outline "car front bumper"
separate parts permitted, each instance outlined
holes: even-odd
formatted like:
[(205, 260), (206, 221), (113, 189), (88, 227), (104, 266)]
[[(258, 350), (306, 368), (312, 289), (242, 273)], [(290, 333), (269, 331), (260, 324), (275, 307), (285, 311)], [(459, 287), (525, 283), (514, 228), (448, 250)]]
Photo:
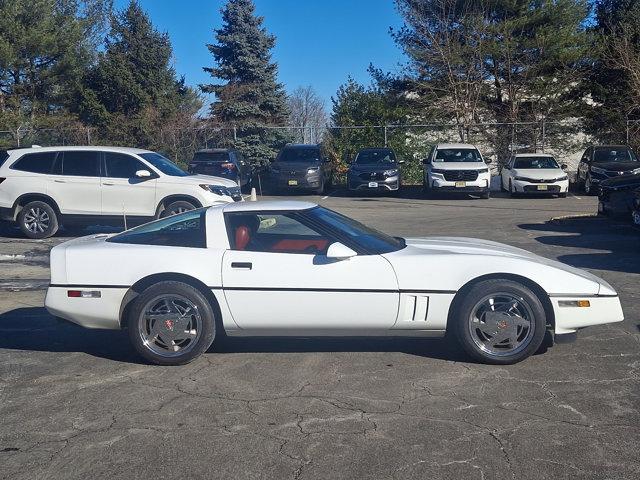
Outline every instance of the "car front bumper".
[[(86, 328), (113, 329), (120, 329), (120, 308), (124, 297), (129, 289), (126, 287), (120, 288), (92, 286), (50, 286), (45, 297), (45, 307), (52, 315), (69, 321)], [(90, 298), (68, 297), (68, 290), (99, 292), (99, 298)]]
[(364, 180), (360, 178), (350, 176), (348, 179), (348, 189), (354, 191), (359, 190), (376, 191), (397, 191), (400, 187), (400, 180), (398, 176), (389, 177), (383, 180)]
[[(619, 298), (616, 294), (616, 296), (556, 296), (550, 297), (555, 317), (555, 334), (559, 335), (573, 333), (579, 329), (591, 326), (620, 322), (624, 320), (624, 316)], [(590, 305), (586, 307), (571, 306), (571, 303), (579, 300), (588, 300)]]
[(513, 180), (512, 184), (516, 193), (537, 194), (552, 194), (567, 193), (569, 188), (569, 180), (564, 180), (551, 183), (537, 183), (519, 180)]
[(288, 189), (293, 190), (299, 189), (302, 190), (317, 189), (321, 187), (322, 183), (322, 178), (320, 174), (316, 174), (314, 175), (308, 175), (304, 176), (294, 175), (290, 175), (286, 176), (282, 175), (271, 175), (269, 178), (270, 183), (273, 188), (284, 190)]
[(480, 174), (476, 180), (470, 181), (447, 181), (442, 174), (431, 174), (429, 181), (432, 190), (465, 193), (485, 193), (490, 191), (490, 176), (486, 174)]

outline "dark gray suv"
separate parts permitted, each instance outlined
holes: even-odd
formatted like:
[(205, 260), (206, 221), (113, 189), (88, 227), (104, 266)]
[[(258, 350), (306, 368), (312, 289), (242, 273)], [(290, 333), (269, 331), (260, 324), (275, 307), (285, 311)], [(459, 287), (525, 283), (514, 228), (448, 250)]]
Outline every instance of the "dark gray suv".
[(269, 167), (269, 178), (271, 187), (276, 191), (297, 190), (309, 190), (319, 194), (323, 193), (331, 183), (333, 174), (330, 161), (320, 145), (298, 144), (289, 144), (282, 149), (275, 160)]
[(401, 185), (401, 179), (399, 165), (403, 161), (398, 161), (393, 150), (389, 148), (367, 148), (359, 151), (350, 166), (347, 176), (347, 184), (350, 191), (364, 190), (365, 191), (398, 191)]
[(245, 160), (239, 152), (233, 149), (227, 149), (220, 148), (216, 149), (205, 149), (197, 151), (189, 164), (189, 173), (222, 177), (235, 181), (244, 190), (250, 190), (252, 184), (253, 170), (249, 161)]

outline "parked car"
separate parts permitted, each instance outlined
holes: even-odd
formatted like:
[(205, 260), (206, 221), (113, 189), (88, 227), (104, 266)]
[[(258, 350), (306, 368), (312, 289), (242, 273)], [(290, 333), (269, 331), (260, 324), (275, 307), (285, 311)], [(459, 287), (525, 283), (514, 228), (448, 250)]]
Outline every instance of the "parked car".
[(601, 146), (592, 146), (587, 148), (580, 161), (576, 179), (577, 186), (583, 190), (586, 194), (593, 194), (597, 193), (597, 186), (606, 179), (630, 174), (636, 174), (640, 173), (640, 163), (635, 153), (629, 146), (619, 145), (603, 145)]
[(560, 166), (552, 155), (545, 154), (514, 154), (501, 169), (501, 188), (513, 195), (518, 193), (533, 194), (554, 194), (566, 198), (569, 186), (568, 176), (564, 171), (568, 167), (564, 164)]
[(399, 166), (403, 161), (398, 161), (393, 150), (389, 148), (367, 148), (359, 151), (351, 164), (347, 173), (347, 186), (350, 191), (398, 191), (401, 186), (401, 174)]
[(190, 173), (214, 176), (226, 178), (234, 181), (245, 191), (250, 190), (252, 186), (253, 170), (250, 162), (246, 161), (238, 151), (233, 149), (221, 149), (204, 149), (196, 152), (188, 167)]
[(486, 199), (490, 197), (490, 173), (487, 164), (492, 161), (488, 160), (485, 161), (477, 148), (469, 144), (438, 144), (432, 148), (427, 158), (423, 161), (424, 167), (424, 189), (427, 194), (443, 192), (453, 192), (477, 194)]
[(207, 350), (221, 333), (232, 336), (443, 336), (447, 330), (455, 334), (463, 348), (479, 362), (510, 365), (536, 353), (548, 331), (573, 337), (578, 328), (624, 320), (618, 295), (608, 283), (592, 274), (505, 244), (469, 238), (404, 238), (388, 236), (337, 213), (311, 203), (294, 201), (236, 203), (196, 210), (160, 220), (114, 235), (94, 235), (60, 244), (51, 250), (51, 281), (44, 304), (50, 313), (89, 328), (127, 329), (135, 349), (150, 362), (166, 365), (185, 364)]
[(277, 191), (296, 190), (309, 190), (319, 194), (323, 193), (332, 183), (333, 174), (330, 162), (320, 145), (300, 144), (288, 144), (281, 150), (269, 169), (269, 178), (271, 187)]
[(125, 216), (128, 224), (135, 224), (200, 207), (242, 200), (238, 185), (233, 181), (218, 177), (188, 174), (160, 154), (142, 149), (114, 147), (40, 147), (10, 150), (6, 152), (0, 166), (0, 219), (16, 223), (28, 238), (46, 238), (55, 234), (61, 224), (88, 223), (97, 219), (102, 223), (123, 222)]
[(625, 175), (605, 180), (600, 183), (598, 189), (598, 195), (599, 199), (598, 206), (598, 212), (605, 215), (631, 217), (631, 213), (634, 209), (635, 191), (640, 188), (640, 173), (633, 175)]

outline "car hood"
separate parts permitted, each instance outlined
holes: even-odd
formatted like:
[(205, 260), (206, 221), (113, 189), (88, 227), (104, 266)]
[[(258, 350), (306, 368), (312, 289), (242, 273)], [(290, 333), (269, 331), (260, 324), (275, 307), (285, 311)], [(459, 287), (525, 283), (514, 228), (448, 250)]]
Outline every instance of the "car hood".
[(640, 174), (636, 174), (632, 175), (625, 175), (612, 178), (605, 180), (600, 183), (600, 188), (621, 189), (626, 189), (640, 187)]
[(432, 168), (443, 170), (478, 170), (487, 168), (487, 164), (483, 162), (432, 162)]
[(640, 168), (640, 162), (634, 161), (623, 162), (615, 161), (611, 161), (609, 162), (593, 162), (592, 165), (596, 167), (611, 171), (619, 171), (617, 172), (629, 171)]
[(235, 181), (225, 178), (216, 176), (202, 175), (198, 174), (196, 175), (192, 175), (181, 177), (171, 177), (165, 176), (161, 179), (166, 183), (174, 183), (194, 185), (206, 184), (207, 185), (214, 185), (228, 187), (237, 187), (238, 185)]
[(427, 238), (405, 238), (408, 248), (415, 249), (417, 253), (428, 251), (435, 254), (473, 255), (483, 258), (485, 262), (491, 263), (488, 257), (516, 258), (530, 261), (566, 272), (596, 283), (613, 292), (613, 288), (600, 278), (586, 271), (572, 267), (563, 263), (540, 256), (526, 250), (492, 241), (474, 238), (454, 237), (429, 237)]
[(552, 168), (548, 169), (513, 169), (512, 171), (514, 176), (520, 176), (533, 179), (537, 179), (550, 180), (565, 176), (566, 175), (564, 171), (558, 168)]

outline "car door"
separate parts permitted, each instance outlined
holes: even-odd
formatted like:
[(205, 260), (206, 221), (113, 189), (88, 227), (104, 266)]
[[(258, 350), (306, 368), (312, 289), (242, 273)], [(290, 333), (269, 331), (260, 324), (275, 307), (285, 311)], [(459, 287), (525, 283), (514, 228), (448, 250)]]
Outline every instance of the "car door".
[(51, 197), (55, 199), (62, 213), (73, 215), (100, 215), (101, 211), (100, 176), (100, 151), (94, 151), (66, 150), (58, 152), (54, 166), (52, 177), (47, 189)]
[(224, 253), (222, 268), (222, 280), (225, 298), (235, 321), (242, 329), (288, 335), (312, 331), (316, 333), (341, 331), (384, 330), (391, 328), (397, 317), (399, 298), (396, 276), (389, 262), (380, 255), (358, 255), (342, 260), (328, 259), (325, 251), (335, 239), (303, 223), (295, 212), (285, 212), (252, 214), (225, 214), (231, 247)]
[[(124, 215), (150, 217), (155, 215), (157, 205), (156, 192), (157, 177), (149, 167), (138, 159), (128, 154), (117, 152), (104, 152), (104, 173), (101, 181), (102, 201), (102, 214), (111, 216)], [(146, 170), (151, 173), (151, 177), (137, 178), (135, 173), (140, 170)]]

